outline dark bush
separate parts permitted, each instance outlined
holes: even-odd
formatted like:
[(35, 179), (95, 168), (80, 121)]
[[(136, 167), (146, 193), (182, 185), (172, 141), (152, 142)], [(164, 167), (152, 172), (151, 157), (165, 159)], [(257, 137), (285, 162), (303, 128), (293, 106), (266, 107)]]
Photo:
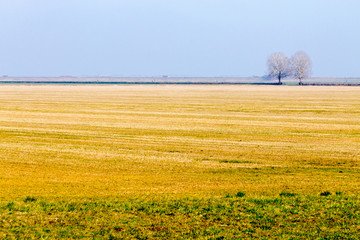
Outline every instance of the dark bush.
[(245, 193), (244, 193), (240, 191), (241, 192), (239, 192), (235, 195), (238, 197), (244, 197), (245, 195)]
[(294, 193), (286, 192), (282, 192), (278, 195), (280, 195), (280, 197), (293, 197), (297, 195)]
[(320, 192), (320, 196), (328, 196), (332, 194), (328, 191), (326, 191), (321, 193)]
[(36, 200), (36, 198), (34, 197), (27, 196), (24, 200), (24, 202), (35, 202)]

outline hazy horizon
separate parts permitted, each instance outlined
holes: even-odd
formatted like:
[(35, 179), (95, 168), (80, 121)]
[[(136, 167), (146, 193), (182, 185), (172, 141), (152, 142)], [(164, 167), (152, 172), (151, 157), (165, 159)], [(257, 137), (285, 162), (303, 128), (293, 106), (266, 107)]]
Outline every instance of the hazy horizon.
[(104, 1), (96, 0), (58, 0), (54, 1), (36, 0), (16, 0), (12, 1), (0, 0), (0, 76), (7, 75), (14, 77), (54, 77), (65, 75), (84, 77), (112, 76), (117, 77), (155, 77), (166, 75), (177, 77), (244, 77), (261, 76), (265, 74), (267, 57), (273, 52), (282, 51), (289, 57), (297, 51), (305, 51), (310, 57), (313, 63), (313, 77), (346, 78), (360, 78), (360, 72), (358, 56), (360, 52), (360, 34), (357, 30), (360, 20), (358, 13), (360, 2), (354, 0), (340, 1), (280, 0), (270, 1), (252, 0), (231, 0), (227, 1), (211, 0), (179, 1), (154, 0), (150, 1), (140, 0), (125, 1), (111, 0)]

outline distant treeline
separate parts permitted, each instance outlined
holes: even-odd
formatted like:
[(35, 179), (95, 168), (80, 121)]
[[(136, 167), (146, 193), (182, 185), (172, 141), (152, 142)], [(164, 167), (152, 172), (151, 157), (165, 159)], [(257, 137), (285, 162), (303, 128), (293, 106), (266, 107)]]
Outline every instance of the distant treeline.
[[(268, 79), (265, 77), (250, 77), (246, 78), (242, 77), (182, 77), (184, 78), (176, 77), (166, 77), (168, 78), (160, 77), (128, 77), (82, 77), (22, 77), (0, 77), (0, 84), (99, 84), (118, 84), (129, 85), (133, 84), (154, 85), (166, 84), (171, 85), (242, 85), (276, 85), (280, 83), (275, 79)], [(302, 81), (303, 85), (327, 85), (356, 86), (360, 85), (360, 78), (309, 78)], [(290, 85), (298, 85), (298, 79), (287, 78), (286, 80), (281, 82), (281, 84)]]
[(304, 83), (301, 85), (308, 86), (360, 86), (360, 83), (356, 84), (358, 83)]
[(0, 83), (7, 84), (125, 84), (123, 85), (130, 84), (128, 85), (135, 84), (153, 85), (152, 84), (158, 85), (162, 84), (179, 85), (278, 85), (278, 83), (254, 82), (256, 83), (246, 82), (135, 82), (137, 81), (129, 82), (117, 82), (111, 81), (111, 82), (89, 81), (0, 81)]

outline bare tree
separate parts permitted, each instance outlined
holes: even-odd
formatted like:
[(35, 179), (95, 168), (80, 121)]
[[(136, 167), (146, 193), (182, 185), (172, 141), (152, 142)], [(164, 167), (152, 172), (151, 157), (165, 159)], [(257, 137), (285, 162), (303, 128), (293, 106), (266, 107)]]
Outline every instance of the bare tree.
[(299, 51), (294, 54), (291, 59), (291, 65), (293, 76), (299, 80), (299, 85), (303, 85), (303, 84), (302, 80), (311, 76), (312, 70), (312, 63), (310, 59), (306, 53), (302, 51)]
[(267, 66), (268, 64), (268, 75), (269, 77), (278, 79), (280, 85), (281, 83), (282, 85), (281, 79), (286, 77), (290, 75), (291, 71), (290, 70), (290, 62), (289, 60), (284, 53), (278, 52), (271, 54), (268, 59)]

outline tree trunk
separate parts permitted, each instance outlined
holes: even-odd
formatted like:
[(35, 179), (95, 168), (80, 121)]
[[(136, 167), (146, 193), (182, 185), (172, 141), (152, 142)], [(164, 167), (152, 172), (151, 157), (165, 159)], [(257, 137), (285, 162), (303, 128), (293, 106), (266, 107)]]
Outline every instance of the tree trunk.
[(281, 85), (282, 85), (281, 80), (281, 73), (279, 73), (278, 76), (278, 82), (279, 80), (278, 84)]

